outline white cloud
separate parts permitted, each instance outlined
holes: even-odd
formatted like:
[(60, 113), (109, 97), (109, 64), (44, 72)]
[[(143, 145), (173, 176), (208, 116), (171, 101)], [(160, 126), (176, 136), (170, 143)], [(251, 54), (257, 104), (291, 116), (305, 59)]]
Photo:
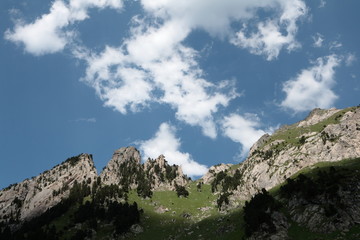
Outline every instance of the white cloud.
[(172, 126), (167, 123), (162, 123), (154, 137), (148, 140), (140, 142), (140, 149), (143, 153), (145, 159), (150, 158), (156, 158), (162, 154), (166, 157), (166, 159), (171, 165), (173, 164), (180, 165), (182, 168), (184, 173), (190, 176), (201, 176), (206, 173), (208, 169), (205, 165), (202, 165), (195, 161), (194, 160), (189, 153), (185, 153), (180, 151), (181, 144), (180, 139), (176, 138), (176, 129)]
[(301, 46), (300, 45), (295, 38), (298, 28), (296, 22), (307, 14), (307, 8), (304, 2), (299, 0), (293, 1), (276, 1), (282, 10), (280, 16), (263, 22), (261, 20), (257, 25), (257, 31), (249, 33), (247, 25), (243, 25), (243, 29), (242, 29), (236, 33), (236, 37), (231, 40), (233, 44), (240, 47), (249, 49), (250, 52), (257, 55), (265, 55), (268, 60), (272, 60), (277, 58), (281, 50), (285, 48), (289, 51), (291, 51)]
[(264, 130), (260, 129), (261, 124), (260, 120), (258, 116), (254, 114), (246, 114), (242, 116), (238, 114), (232, 114), (225, 117), (221, 123), (223, 132), (224, 135), (228, 137), (233, 141), (241, 144), (241, 152), (240, 156), (245, 157), (249, 150), (252, 146), (260, 137), (266, 133)]
[[(158, 0), (142, 0), (141, 4), (152, 20), (158, 18), (164, 21), (161, 31), (156, 27), (150, 26), (157, 34), (151, 34), (150, 28), (145, 26), (147, 34), (136, 40), (143, 42), (145, 49), (149, 46), (154, 46), (154, 51), (149, 51), (148, 58), (156, 57), (158, 47), (165, 41), (164, 46), (171, 48), (169, 41), (173, 40), (174, 45), (181, 42), (192, 30), (198, 28), (203, 29), (214, 36), (231, 37), (236, 30), (231, 26), (232, 22), (245, 23), (249, 21), (258, 22), (258, 31), (249, 37), (245, 37), (245, 29), (240, 30), (232, 41), (236, 46), (247, 48), (253, 53), (266, 55), (269, 60), (276, 58), (282, 48), (286, 47), (290, 51), (300, 45), (294, 40), (297, 29), (296, 22), (300, 17), (306, 15), (307, 8), (302, 0), (289, 1), (285, 0), (258, 1), (252, 0), (245, 0), (241, 1), (231, 0), (220, 1), (214, 0), (200, 0), (196, 1), (186, 0), (180, 1)], [(123, 5), (122, 0), (56, 0), (53, 4), (49, 13), (43, 15), (32, 23), (27, 24), (18, 22), (14, 31), (8, 30), (4, 37), (11, 41), (24, 44), (27, 52), (38, 55), (61, 51), (70, 42), (73, 35), (67, 27), (77, 21), (82, 21), (88, 18), (88, 8), (106, 8), (121, 9)], [(257, 20), (257, 9), (276, 12), (276, 16), (264, 22)], [(132, 49), (134, 57), (136, 57), (135, 51), (141, 51), (132, 48), (129, 42), (129, 50)], [(173, 22), (179, 24), (174, 27)], [(285, 30), (286, 34), (282, 35)], [(250, 43), (255, 40), (255, 43)]]
[(23, 44), (25, 48), (25, 51), (34, 55), (41, 55), (58, 52), (64, 49), (67, 44), (72, 41), (75, 33), (72, 31), (65, 28), (77, 21), (82, 21), (88, 18), (87, 12), (89, 8), (103, 8), (108, 7), (118, 9), (122, 8), (122, 0), (72, 0), (68, 3), (61, 0), (55, 0), (53, 3), (48, 14), (43, 15), (32, 23), (25, 23), (18, 20), (13, 31), (8, 29), (5, 33), (5, 39), (18, 44)]
[(322, 47), (322, 46), (324, 39), (324, 38), (321, 34), (317, 33), (316, 35), (312, 37), (314, 42), (313, 45), (315, 47)]
[(61, 1), (55, 1), (52, 6), (49, 14), (45, 14), (39, 18), (33, 23), (27, 24), (17, 23), (13, 32), (8, 29), (5, 33), (5, 39), (18, 43), (24, 43), (26, 51), (35, 55), (40, 55), (48, 53), (53, 53), (62, 50), (66, 44), (69, 37), (67, 33), (59, 31), (59, 30), (69, 24), (70, 12), (67, 6)]
[(83, 49), (78, 49), (78, 51), (73, 53), (78, 57), (76, 58), (84, 59), (89, 63), (86, 71), (86, 75), (82, 80), (94, 88), (99, 97), (105, 102), (104, 105), (114, 108), (123, 114), (126, 114), (129, 108), (132, 112), (136, 112), (145, 107), (146, 107), (148, 102), (151, 101), (151, 92), (153, 88), (152, 84), (147, 81), (146, 73), (140, 69), (128, 66), (127, 58), (120, 49), (110, 47), (106, 47), (102, 53), (98, 55), (93, 55), (84, 51)]
[(334, 79), (335, 72), (334, 68), (340, 65), (341, 59), (335, 55), (331, 55), (323, 58), (318, 58), (311, 68), (302, 70), (300, 74), (293, 79), (286, 81), (283, 85), (283, 90), (286, 94), (286, 98), (281, 102), (281, 106), (287, 109), (289, 109), (295, 112), (301, 112), (311, 110), (314, 108), (330, 108), (338, 97), (333, 91), (332, 88), (336, 83)]

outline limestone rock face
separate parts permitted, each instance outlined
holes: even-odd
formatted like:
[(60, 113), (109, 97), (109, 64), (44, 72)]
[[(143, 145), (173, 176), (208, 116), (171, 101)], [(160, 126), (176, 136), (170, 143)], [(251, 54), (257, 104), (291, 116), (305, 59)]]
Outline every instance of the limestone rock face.
[[(100, 176), (102, 183), (107, 185), (114, 184), (119, 184), (121, 185), (127, 183), (131, 185), (130, 187), (135, 187), (136, 177), (137, 176), (133, 173), (141, 171), (141, 157), (139, 152), (136, 148), (132, 147), (124, 147), (115, 151), (111, 159), (101, 173)], [(126, 174), (130, 172), (134, 174)]]
[(82, 154), (78, 156), (70, 158), (61, 164), (56, 166), (50, 170), (44, 172), (36, 177), (24, 180), (23, 182), (12, 185), (0, 191), (0, 221), (8, 222), (10, 219), (22, 221), (30, 219), (43, 213), (48, 209), (60, 202), (62, 198), (68, 197), (70, 190), (75, 182), (82, 183), (84, 180), (88, 185), (95, 180), (97, 176), (97, 173), (91, 155), (87, 154)]
[(286, 179), (300, 170), (320, 162), (332, 162), (350, 158), (360, 157), (360, 107), (355, 107), (343, 110), (335, 109), (323, 110), (317, 109), (311, 112), (309, 116), (304, 120), (291, 126), (288, 126), (278, 130), (271, 136), (266, 136), (258, 141), (250, 151), (249, 156), (239, 167), (242, 178), (241, 183), (233, 193), (232, 198), (245, 200), (254, 195), (263, 188), (269, 189), (281, 183)]
[(132, 189), (136, 189), (139, 184), (145, 182), (149, 184), (152, 190), (175, 190), (175, 184), (185, 186), (190, 180), (183, 173), (181, 167), (176, 165), (170, 166), (165, 159), (165, 156), (161, 155), (156, 160), (148, 159), (143, 165), (141, 162), (141, 157), (139, 151), (133, 147), (126, 147), (116, 150), (111, 159), (100, 175), (103, 184), (118, 184), (122, 187)]

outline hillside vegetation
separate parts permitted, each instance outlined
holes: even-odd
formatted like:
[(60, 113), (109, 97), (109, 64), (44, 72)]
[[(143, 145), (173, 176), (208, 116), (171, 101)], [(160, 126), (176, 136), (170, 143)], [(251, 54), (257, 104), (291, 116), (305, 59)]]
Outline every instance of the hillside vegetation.
[[(283, 184), (274, 188), (269, 191), (263, 190), (239, 207), (230, 211), (219, 212), (216, 202), (217, 196), (212, 193), (210, 184), (203, 184), (200, 189), (194, 181), (186, 187), (189, 192), (189, 197), (178, 197), (175, 191), (154, 191), (152, 198), (142, 198), (134, 191), (124, 193), (116, 187), (98, 187), (94, 193), (84, 185), (76, 184), (72, 190), (69, 198), (37, 218), (27, 223), (13, 234), (6, 228), (2, 228), (1, 239), (84, 239), (88, 237), (95, 239), (116, 239), (120, 236), (131, 239), (268, 239), (275, 234), (281, 239), (322, 239), (326, 240), (345, 239), (357, 239), (360, 235), (360, 227), (355, 220), (360, 217), (360, 203), (353, 202), (354, 198), (360, 198), (360, 191), (353, 188), (360, 187), (360, 158), (345, 160), (333, 163), (321, 162), (294, 175)], [(311, 218), (320, 225), (313, 226), (311, 222)], [(347, 215), (351, 215), (353, 220), (349, 221)]]

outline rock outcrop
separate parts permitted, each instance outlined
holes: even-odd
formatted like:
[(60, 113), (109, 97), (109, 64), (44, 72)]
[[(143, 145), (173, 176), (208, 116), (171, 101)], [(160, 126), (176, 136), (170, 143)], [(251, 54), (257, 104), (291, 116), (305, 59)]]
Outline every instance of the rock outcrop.
[(39, 175), (30, 179), (27, 179), (20, 183), (14, 184), (0, 191), (0, 221), (5, 222), (14, 222), (28, 220), (43, 213), (48, 209), (57, 204), (69, 195), (70, 190), (75, 183), (81, 183), (85, 180), (85, 183), (90, 185), (97, 177), (97, 173), (93, 161), (92, 156), (88, 154), (82, 154), (78, 156), (70, 158), (61, 164), (56, 166), (50, 170), (46, 171)]
[(143, 171), (141, 163), (141, 157), (139, 152), (136, 148), (132, 147), (124, 147), (115, 151), (111, 159), (100, 174), (101, 182), (106, 185), (114, 184), (118, 184), (122, 186), (127, 185), (131, 188), (136, 188), (137, 184), (138, 173)]
[(100, 175), (103, 184), (119, 184), (121, 187), (131, 189), (136, 189), (140, 183), (145, 183), (150, 185), (151, 190), (174, 190), (176, 184), (183, 186), (187, 184), (189, 180), (186, 175), (184, 175), (180, 166), (174, 165), (170, 166), (165, 159), (165, 156), (161, 155), (156, 160), (148, 159), (143, 165), (141, 162), (141, 157), (139, 151), (133, 147), (124, 147), (115, 151), (112, 158), (104, 169)]

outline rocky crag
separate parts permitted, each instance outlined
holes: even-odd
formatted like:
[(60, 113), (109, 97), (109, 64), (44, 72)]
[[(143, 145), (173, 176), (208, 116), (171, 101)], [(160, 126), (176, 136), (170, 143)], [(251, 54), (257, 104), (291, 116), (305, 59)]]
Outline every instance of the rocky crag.
[(97, 172), (94, 166), (92, 156), (88, 154), (82, 154), (78, 156), (70, 158), (50, 170), (46, 171), (39, 175), (30, 179), (27, 179), (20, 183), (14, 184), (0, 191), (0, 222), (5, 221), (22, 222), (30, 219), (43, 213), (48, 209), (54, 206), (69, 195), (70, 190), (75, 184), (84, 182), (89, 185), (97, 178)]

